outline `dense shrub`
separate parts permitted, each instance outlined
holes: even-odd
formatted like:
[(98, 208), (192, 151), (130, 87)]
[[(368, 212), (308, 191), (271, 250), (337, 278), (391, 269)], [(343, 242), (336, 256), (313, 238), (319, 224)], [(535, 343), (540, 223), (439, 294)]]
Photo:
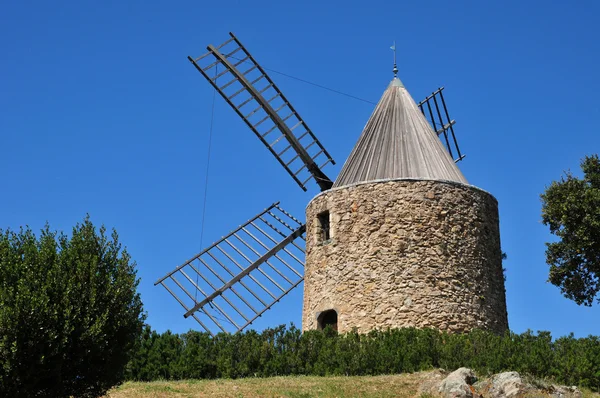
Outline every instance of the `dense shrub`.
[[(136, 289), (138, 283), (134, 263), (126, 251), (121, 248), (116, 232), (108, 237), (103, 226), (98, 231), (87, 218), (74, 228), (70, 237), (51, 231), (47, 226), (38, 238), (28, 227), (16, 232), (0, 230), (0, 397), (97, 397), (123, 380), (124, 371), (143, 326), (142, 304)], [(156, 342), (163, 342), (167, 336), (155, 334)], [(141, 350), (135, 349), (138, 357), (144, 355)], [(174, 340), (180, 341), (180, 336), (173, 336)]]
[(360, 334), (354, 332), (339, 334), (332, 330), (302, 332), (293, 325), (289, 328), (282, 326), (260, 332), (252, 331), (232, 335), (220, 334), (213, 338), (209, 334), (191, 331), (181, 335), (152, 332), (148, 326), (139, 342), (136, 356), (129, 364), (128, 377), (133, 380), (220, 378), (261, 377), (284, 375), (370, 375), (410, 372), (436, 368), (455, 369), (462, 366), (470, 367), (484, 375), (511, 370), (541, 378), (551, 378), (568, 385), (578, 385), (600, 390), (600, 338), (593, 336), (577, 339), (573, 335), (553, 340), (549, 332), (533, 333), (529, 331), (522, 334), (508, 333), (501, 335), (480, 331), (463, 334), (449, 334), (429, 329), (393, 329)]

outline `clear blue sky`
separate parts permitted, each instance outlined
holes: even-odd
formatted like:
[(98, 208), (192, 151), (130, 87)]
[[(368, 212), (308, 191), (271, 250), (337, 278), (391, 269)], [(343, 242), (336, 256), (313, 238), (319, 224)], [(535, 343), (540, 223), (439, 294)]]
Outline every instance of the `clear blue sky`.
[[(507, 251), (507, 299), (511, 330), (550, 330), (554, 336), (600, 334), (600, 306), (582, 308), (562, 297), (558, 289), (548, 283), (543, 244), (552, 238), (540, 221), (540, 192), (566, 169), (578, 171), (582, 156), (600, 151), (598, 66), (600, 59), (599, 3), (594, 1), (562, 2), (538, 1), (455, 2), (309, 1), (288, 2), (167, 2), (143, 1), (65, 2), (3, 2), (0, 29), (0, 151), (1, 167), (0, 228), (29, 225), (38, 231), (47, 220), (54, 229), (68, 230), (88, 212), (95, 223), (115, 227), (139, 266), (140, 290), (153, 329), (181, 332), (198, 327), (194, 320), (184, 320), (180, 306), (163, 289), (152, 286), (156, 279), (275, 200), (298, 217), (304, 217), (304, 207), (318, 191), (315, 183), (307, 194), (301, 191), (222, 99), (216, 101), (204, 241), (200, 237), (212, 89), (185, 57), (204, 53), (207, 44), (220, 44), (233, 30), (263, 66), (377, 102), (392, 76), (390, 43), (397, 40), (400, 76), (417, 102), (442, 84), (466, 160), (459, 164), (469, 182), (491, 192), (499, 201), (503, 251)], [(374, 106), (273, 74), (273, 78), (337, 161), (327, 174), (335, 176), (360, 134)], [(256, 329), (300, 320), (302, 289), (298, 289), (256, 323)]]

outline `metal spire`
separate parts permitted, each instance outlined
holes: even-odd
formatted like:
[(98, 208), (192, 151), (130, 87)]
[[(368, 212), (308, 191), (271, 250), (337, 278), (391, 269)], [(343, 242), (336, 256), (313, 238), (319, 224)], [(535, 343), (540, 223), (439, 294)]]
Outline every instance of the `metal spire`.
[(394, 66), (393, 68), (394, 78), (397, 78), (398, 70), (396, 60), (396, 46), (395, 41), (394, 41), (392, 46), (389, 48), (393, 50), (394, 58)]

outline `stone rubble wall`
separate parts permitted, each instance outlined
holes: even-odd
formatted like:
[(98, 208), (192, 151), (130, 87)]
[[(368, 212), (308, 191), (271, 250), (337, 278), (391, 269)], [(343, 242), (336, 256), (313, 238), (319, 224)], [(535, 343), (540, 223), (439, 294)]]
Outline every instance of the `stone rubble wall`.
[[(475, 187), (451, 182), (419, 180), (392, 180), (338, 188), (323, 193), (314, 198), (307, 207), (306, 257), (302, 329), (307, 330), (316, 329), (318, 313), (334, 308), (338, 314), (338, 331), (345, 332), (355, 329), (363, 333), (373, 329), (404, 327), (430, 327), (451, 332), (464, 332), (476, 328), (504, 332), (508, 326), (500, 243), (497, 201), (492, 195)], [(325, 210), (330, 212), (331, 240), (321, 243), (320, 226), (317, 215)]]

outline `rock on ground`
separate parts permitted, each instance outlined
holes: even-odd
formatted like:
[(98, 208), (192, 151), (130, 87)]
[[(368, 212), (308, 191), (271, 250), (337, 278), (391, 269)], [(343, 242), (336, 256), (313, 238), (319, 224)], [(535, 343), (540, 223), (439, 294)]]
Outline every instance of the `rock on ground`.
[(551, 385), (551, 398), (581, 398), (583, 395), (581, 391), (575, 386), (567, 387), (568, 386), (563, 386)]
[(442, 369), (434, 369), (433, 371), (425, 372), (420, 372), (421, 378), (419, 382), (418, 396), (436, 396), (438, 393), (438, 389), (441, 383), (446, 377), (449, 373)]
[(528, 385), (526, 386), (518, 372), (505, 372), (494, 375), (490, 378), (479, 385), (479, 389), (485, 397), (494, 398), (499, 398), (504, 397), (508, 398), (517, 397), (521, 394), (524, 394), (531, 390)]
[(509, 398), (532, 397), (565, 398), (581, 398), (583, 393), (576, 387), (559, 386), (539, 381), (532, 381), (522, 378), (518, 372), (505, 372), (494, 375), (478, 382), (474, 372), (467, 368), (460, 368), (449, 374), (445, 371), (440, 369), (427, 373), (420, 384), (419, 393), (446, 398)]
[(471, 385), (477, 381), (477, 379), (474, 372), (470, 369), (462, 367), (449, 374), (441, 383), (437, 391), (445, 398), (473, 398), (474, 389)]

